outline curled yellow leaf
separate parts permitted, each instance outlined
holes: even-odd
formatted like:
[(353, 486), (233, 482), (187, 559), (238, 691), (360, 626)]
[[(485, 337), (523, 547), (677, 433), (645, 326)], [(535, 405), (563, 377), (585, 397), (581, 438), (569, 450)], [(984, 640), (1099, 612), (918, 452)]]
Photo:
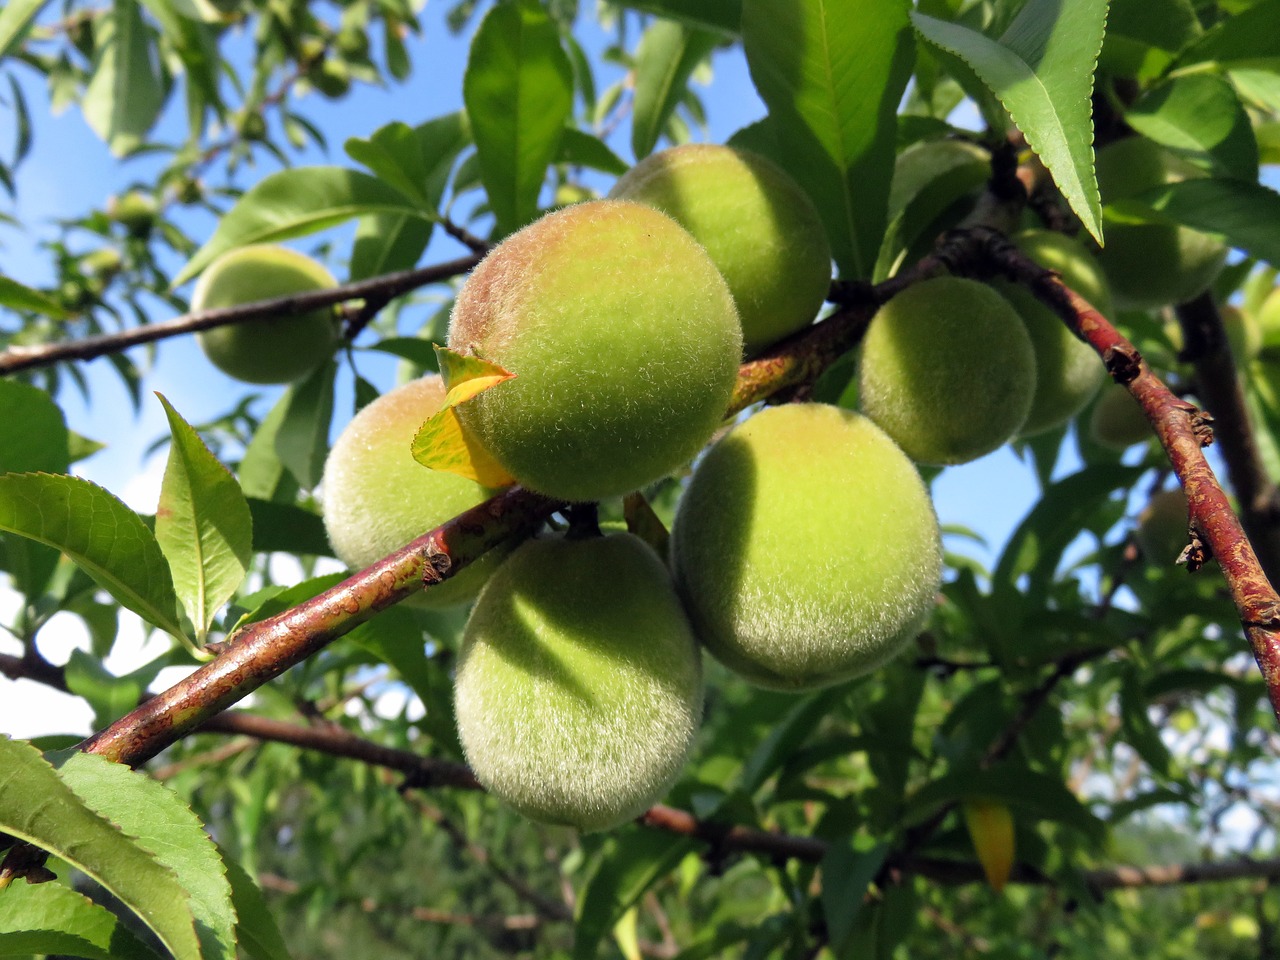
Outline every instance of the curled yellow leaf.
[(512, 484), (515, 480), (465, 429), (457, 416), (455, 406), (515, 376), (501, 367), (478, 357), (464, 356), (437, 344), (435, 348), (446, 391), (445, 402), (439, 411), (423, 424), (415, 436), (411, 448), (414, 459), (428, 468), (454, 473), (489, 487), (500, 487)]
[(1013, 819), (1009, 807), (997, 801), (985, 799), (972, 799), (963, 802), (963, 814), (976, 854), (991, 887), (999, 894), (1005, 886), (1011, 873), (1015, 851), (1015, 839)]

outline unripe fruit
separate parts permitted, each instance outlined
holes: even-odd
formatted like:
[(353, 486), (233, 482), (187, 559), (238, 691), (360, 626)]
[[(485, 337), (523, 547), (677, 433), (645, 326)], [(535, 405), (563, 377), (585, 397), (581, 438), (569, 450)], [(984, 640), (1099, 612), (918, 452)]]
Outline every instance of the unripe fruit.
[(941, 277), (914, 284), (879, 309), (863, 341), (859, 378), (859, 396), (864, 411), (916, 462), (937, 465), (964, 463), (995, 450), (1013, 436), (1026, 420), (1035, 392), (1036, 355), (1024, 324), (1007, 300), (986, 285), (956, 277)]
[(634, 200), (659, 209), (676, 220), (705, 248), (734, 295), (743, 330), (745, 353), (751, 355), (811, 323), (826, 297), (831, 277), (831, 253), (820, 216), (809, 197), (781, 167), (755, 153), (718, 145), (688, 144), (648, 156), (623, 176), (610, 191), (609, 197)]
[(158, 207), (154, 198), (138, 191), (132, 190), (110, 200), (107, 209), (108, 216), (125, 227), (132, 236), (143, 238), (150, 233), (158, 215)]
[[(1021, 436), (1029, 436), (1061, 425), (1080, 411), (1097, 392), (1106, 377), (1105, 367), (1093, 349), (1074, 335), (1059, 316), (1036, 297), (1025, 285), (1002, 281), (995, 286), (1015, 307), (1024, 320), (1036, 356), (1036, 388), (1030, 411), (1020, 431)], [(1105, 316), (1111, 315), (1111, 304), (1104, 274), (1079, 242), (1061, 233), (1044, 230), (1030, 230), (1013, 237), (1019, 249), (1039, 264), (1060, 274), (1063, 281)]]
[(1089, 426), (1090, 434), (1096, 442), (1113, 450), (1122, 451), (1133, 445), (1150, 439), (1153, 435), (1152, 428), (1141, 407), (1126, 388), (1117, 384), (1113, 384), (1103, 390), (1090, 416)]
[(792, 404), (764, 410), (730, 432), (701, 460), (679, 505), (672, 531), (671, 551), (676, 580), (701, 641), (716, 658), (754, 683), (779, 689), (812, 689), (866, 673), (892, 658), (919, 632), (933, 606), (941, 575), (940, 537), (932, 502), (913, 464), (874, 423), (859, 414), (822, 404)]
[[(196, 339), (212, 363), (233, 378), (250, 383), (270, 384), (291, 382), (305, 375), (333, 353), (338, 341), (336, 324), (331, 308), (325, 307), (303, 314), (231, 324), (199, 332)], [(192, 311), (229, 307), (272, 298), (330, 288), (337, 284), (331, 273), (317, 261), (285, 247), (263, 244), (237, 248), (219, 256), (202, 274), (194, 290), (191, 302)]]
[(1181, 488), (1156, 492), (1139, 515), (1135, 535), (1139, 546), (1148, 563), (1158, 565), (1169, 565), (1175, 562), (1189, 542), (1187, 505), (1185, 495)]
[(584, 502), (627, 493), (666, 475), (696, 454), (723, 420), (741, 356), (741, 332), (730, 292), (702, 247), (670, 218), (648, 206), (604, 199), (569, 207), (548, 215), (504, 240), (477, 266), (458, 295), (450, 320), (449, 347), (480, 356), (515, 374), (515, 378), (487, 390), (457, 408), (461, 423), (521, 485), (555, 498)]
[[(1206, 290), (1224, 264), (1228, 249), (1218, 240), (1187, 227), (1157, 223), (1105, 222), (1105, 244), (1097, 259), (1107, 275), (1116, 304), (1123, 308), (1146, 309), (1189, 300)], [(1206, 176), (1205, 172), (1170, 151), (1143, 137), (1132, 137), (1109, 145), (1097, 153), (1097, 176), (1104, 203), (1110, 203), (1134, 197), (1150, 189), (1188, 179)]]
[(701, 669), (696, 641), (663, 564), (646, 544), (630, 534), (577, 540), (533, 540), (519, 547), (497, 571), (483, 590), (467, 624), (458, 661), (455, 696), (458, 731), (469, 763), (483, 785), (529, 818), (590, 831), (610, 828), (633, 818), (663, 796), (684, 765), (700, 721), (702, 705)]
[[(323, 486), (324, 523), (336, 555), (353, 570), (364, 568), (449, 519), (488, 498), (495, 492), (457, 474), (429, 469), (413, 459), (410, 446), (419, 427), (443, 405), (446, 391), (440, 377), (431, 374), (397, 387), (365, 406), (341, 432), (325, 463)], [(445, 581), (414, 595), (410, 601), (425, 607), (443, 607), (471, 600), (510, 548), (496, 548)]]

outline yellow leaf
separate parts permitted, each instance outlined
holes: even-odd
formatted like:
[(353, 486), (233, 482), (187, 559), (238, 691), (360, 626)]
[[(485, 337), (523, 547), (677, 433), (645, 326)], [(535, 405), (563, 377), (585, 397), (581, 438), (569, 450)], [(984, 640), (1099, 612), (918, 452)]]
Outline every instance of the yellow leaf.
[(489, 487), (508, 486), (516, 481), (466, 430), (456, 415), (455, 407), (484, 391), (516, 376), (497, 365), (477, 357), (464, 356), (437, 344), (435, 348), (446, 391), (445, 405), (417, 431), (411, 448), (414, 459), (432, 469), (455, 473)]
[(1008, 882), (1014, 860), (1015, 846), (1014, 824), (1010, 810), (1006, 805), (995, 801), (983, 799), (973, 799), (963, 803), (963, 814), (974, 847), (990, 886), (999, 894)]

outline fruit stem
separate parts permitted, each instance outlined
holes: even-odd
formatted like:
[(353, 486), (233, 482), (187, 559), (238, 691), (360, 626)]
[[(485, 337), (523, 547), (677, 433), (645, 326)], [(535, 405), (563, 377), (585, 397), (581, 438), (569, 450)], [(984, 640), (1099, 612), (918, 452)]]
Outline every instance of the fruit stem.
[(594, 502), (573, 504), (567, 507), (564, 513), (570, 524), (565, 538), (569, 540), (581, 540), (602, 537), (598, 517), (598, 504)]

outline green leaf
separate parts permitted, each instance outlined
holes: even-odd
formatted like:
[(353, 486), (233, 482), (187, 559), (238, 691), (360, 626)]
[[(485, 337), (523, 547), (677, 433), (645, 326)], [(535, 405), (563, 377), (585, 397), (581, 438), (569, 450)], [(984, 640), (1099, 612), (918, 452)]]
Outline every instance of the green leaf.
[(1065, 4), (1055, 0), (1029, 0), (997, 42), (967, 27), (913, 11), (911, 21), (924, 39), (966, 62), (997, 97), (1053, 177), (1074, 212), (1093, 236), (1101, 240), (1101, 201), (1093, 169), (1091, 97), (1094, 70), (1104, 34), (1108, 0), (1078, 0)]
[(379, 129), (368, 139), (350, 138), (343, 146), (349, 156), (368, 167), (382, 180), (418, 203), (422, 211), (434, 214), (437, 210), (453, 164), (463, 149), (472, 142), (466, 117), (463, 113), (457, 112), (431, 120), (412, 128), (403, 123), (394, 122)]
[(136, 707), (146, 687), (142, 676), (117, 677), (106, 670), (99, 657), (90, 655), (79, 649), (74, 649), (64, 669), (64, 674), (69, 692), (84, 699), (94, 711), (94, 728), (102, 729)]
[(303, 489), (312, 490), (319, 484), (328, 450), (328, 439), (333, 410), (336, 363), (331, 359), (318, 368), (305, 379), (289, 387), (286, 393), (285, 413), (275, 440), (275, 449), (281, 461)]
[(598, 137), (571, 127), (565, 130), (560, 147), (560, 151), (557, 161), (571, 166), (584, 167), (596, 170), (616, 176), (621, 176), (628, 169), (627, 164)]
[(253, 880), (239, 863), (220, 850), (226, 870), (226, 875), (231, 887), (232, 901), (236, 918), (235, 939), (244, 952), (256, 960), (291, 960), (291, 956), (261, 891)]
[(139, 148), (157, 119), (167, 94), (167, 85), (159, 70), (157, 52), (154, 48), (152, 32), (144, 22), (136, 0), (117, 0), (95, 23), (95, 60), (91, 76), (82, 101), (82, 111), (87, 123), (108, 145), (113, 154), (120, 156)]
[(332, 548), (329, 544), (322, 516), (292, 504), (249, 498), (247, 502), (253, 523), (253, 552), (278, 552), (322, 556), (333, 556)]
[(1262, 184), (1234, 179), (1200, 179), (1188, 180), (1146, 192), (1136, 198), (1172, 220), (1204, 232), (1223, 236), (1230, 245), (1274, 265), (1280, 265), (1280, 194)]
[(292, 502), (297, 492), (296, 486), (287, 472), (276, 451), (276, 441), (290, 407), (291, 391), (286, 390), (260, 423), (244, 453), (238, 468), (241, 488), (246, 497), (282, 502)]
[(1148, 699), (1143, 689), (1143, 678), (1133, 664), (1125, 664), (1121, 669), (1121, 683), (1119, 695), (1119, 712), (1124, 739), (1132, 746), (1156, 774), (1165, 777), (1169, 776), (1171, 756), (1161, 737), (1160, 732), (1148, 713)]
[(558, 28), (534, 0), (496, 5), (486, 16), (474, 38), (463, 80), (463, 96), (475, 141), (482, 178), (497, 225), (496, 235), (505, 235), (535, 219), (538, 197), (549, 165), (556, 157), (573, 102), (572, 67), (560, 44)]
[[(97, 881), (137, 914), (157, 935), (178, 960), (198, 960), (202, 954), (187, 893), (175, 873), (117, 827), (91, 810), (31, 745), (0, 737), (0, 830), (58, 856)], [(9, 891), (0, 891), (1, 900)]]
[[(58, 320), (65, 320), (68, 316), (61, 306), (45, 295), (5, 276), (0, 276), (0, 305), (16, 311), (33, 312)], [(7, 9), (0, 13), (1, 18)]]
[(70, 437), (62, 411), (46, 391), (12, 379), (0, 379), (0, 409), (5, 413), (0, 419), (0, 473), (33, 472), (61, 473), (67, 469), (71, 461), (69, 446)]
[(350, 280), (357, 281), (415, 267), (430, 241), (433, 224), (418, 217), (395, 213), (378, 213), (361, 218), (357, 227), (350, 264)]
[(1010, 593), (1017, 591), (1019, 578), (1028, 574), (1034, 579), (1027, 596), (1037, 595), (1051, 578), (1061, 553), (1080, 532), (1104, 500), (1116, 490), (1131, 486), (1142, 472), (1142, 468), (1111, 464), (1096, 464), (1053, 483), (1009, 538), (992, 578), (997, 590)]
[(1100, 841), (1106, 827), (1059, 779), (1022, 766), (1007, 764), (989, 769), (961, 769), (946, 774), (922, 787), (909, 797), (904, 817), (906, 824), (919, 822), (932, 814), (939, 805), (979, 797), (1003, 802), (1015, 810), (1022, 810), (1040, 819), (1061, 823), (1078, 831), (1094, 842)]
[(597, 955), (597, 947), (623, 914), (649, 887), (673, 868), (695, 845), (688, 839), (657, 831), (633, 830), (611, 838), (579, 899), (575, 925), (573, 960), (593, 960)]
[(9, 0), (0, 11), (0, 58), (9, 55), (25, 35), (27, 29), (45, 4), (45, 0)]
[(1256, 181), (1258, 173), (1258, 148), (1249, 117), (1230, 83), (1217, 76), (1197, 74), (1175, 78), (1151, 90), (1125, 112), (1125, 121), (1142, 135), (1176, 150), (1201, 152), (1208, 156), (1216, 173), (1245, 180)]
[(851, 934), (858, 914), (865, 904), (868, 887), (883, 863), (890, 849), (888, 844), (878, 843), (862, 835), (856, 835), (848, 842), (833, 844), (822, 860), (822, 907), (832, 948), (838, 951)]
[(371, 175), (341, 167), (315, 166), (285, 170), (269, 175), (246, 192), (222, 218), (212, 236), (174, 278), (171, 286), (177, 288), (197, 275), (217, 257), (228, 250), (255, 243), (275, 242), (316, 232), (358, 217), (379, 212), (399, 213), (427, 217), (409, 197)]
[(1110, 73), (1141, 78), (1152, 78), (1161, 74), (1181, 50), (1199, 37), (1202, 31), (1191, 0), (1112, 0), (1108, 11), (1107, 28), (1100, 64)]
[(641, 10), (661, 17), (678, 20), (693, 26), (717, 30), (734, 35), (739, 32), (742, 18), (742, 0), (623, 0), (620, 6)]
[(427, 370), (438, 371), (439, 364), (434, 344), (430, 341), (416, 337), (389, 337), (359, 349), (384, 352), (404, 359), (418, 367)]
[(59, 766), (58, 774), (90, 810), (114, 824), (175, 875), (185, 891), (199, 941), (202, 960), (235, 960), (234, 915), (231, 900), (231, 891), (219, 853), (198, 818), (173, 791), (153, 779), (126, 766), (90, 754), (74, 753)]
[(156, 513), (155, 536), (169, 563), (176, 590), (200, 638), (204, 637), (217, 609), (234, 594), (247, 574), (252, 557), (252, 518), (238, 483), (226, 468), (213, 456), (193, 428), (182, 418), (163, 395), (157, 394), (168, 418), (172, 440)]
[(0, 893), (0, 957), (25, 957), (34, 954), (57, 954), (101, 960), (157, 960), (157, 955), (143, 943), (108, 910), (60, 882), (33, 884), (19, 881)]
[(1233, 16), (1224, 17), (1196, 43), (1185, 51), (1178, 61), (1177, 66), (1184, 67), (1199, 63), (1214, 62), (1219, 68), (1242, 62), (1273, 61), (1280, 59), (1280, 0), (1265, 0)]
[(721, 37), (716, 34), (687, 26), (671, 20), (656, 20), (646, 31), (641, 40), (636, 56), (633, 106), (632, 149), (637, 160), (647, 156), (654, 148), (671, 115), (685, 93), (689, 78), (695, 68), (713, 49)]
[(896, 145), (896, 110), (911, 73), (914, 50), (906, 0), (861, 0), (836, 4), (822, 0), (744, 0), (742, 23), (744, 48), (753, 81), (768, 107), (776, 149), (769, 154), (793, 175), (814, 200), (824, 220), (833, 252), (843, 276), (870, 277), (883, 234)]
[(76, 477), (28, 473), (0, 476), (0, 529), (47, 544), (63, 551), (114, 598), (148, 622), (178, 637), (185, 636), (178, 620), (177, 602), (170, 570), (154, 535), (137, 515), (120, 500), (97, 485)]

